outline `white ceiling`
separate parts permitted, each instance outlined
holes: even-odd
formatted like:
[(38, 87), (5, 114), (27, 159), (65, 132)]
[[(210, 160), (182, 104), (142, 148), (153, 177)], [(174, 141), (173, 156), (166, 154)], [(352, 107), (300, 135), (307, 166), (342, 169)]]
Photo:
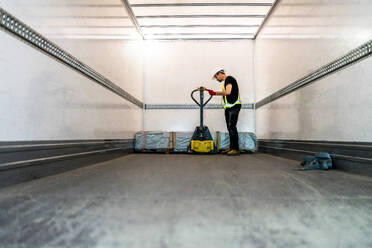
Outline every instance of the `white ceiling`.
[(201, 1), (193, 0), (128, 0), (128, 1), (139, 24), (145, 39), (253, 39), (264, 19), (270, 10), (274, 0), (236, 0), (232, 1), (224, 0), (205, 0)]
[[(120, 39), (141, 39), (143, 34), (143, 39), (250, 39), (254, 38), (275, 0), (174, 0), (12, 0), (12, 5), (23, 11), (21, 15), (27, 23), (43, 34), (51, 38)], [(127, 1), (131, 10), (127, 11), (124, 2)], [(133, 23), (138, 23), (137, 28)]]

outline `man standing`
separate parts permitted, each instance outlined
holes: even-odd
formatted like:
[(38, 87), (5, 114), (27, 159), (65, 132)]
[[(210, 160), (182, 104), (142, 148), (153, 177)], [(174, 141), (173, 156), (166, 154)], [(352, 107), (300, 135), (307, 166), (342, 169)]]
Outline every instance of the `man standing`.
[(223, 100), (223, 107), (225, 110), (225, 116), (228, 132), (229, 130), (230, 142), (230, 148), (221, 153), (231, 156), (236, 156), (240, 155), (239, 144), (239, 138), (238, 134), (237, 127), (238, 116), (241, 109), (241, 102), (239, 92), (239, 88), (236, 79), (231, 76), (226, 75), (225, 71), (221, 66), (212, 71), (212, 79), (216, 79), (218, 81), (223, 83), (223, 91), (218, 91), (208, 90), (210, 95), (218, 95), (222, 96)]

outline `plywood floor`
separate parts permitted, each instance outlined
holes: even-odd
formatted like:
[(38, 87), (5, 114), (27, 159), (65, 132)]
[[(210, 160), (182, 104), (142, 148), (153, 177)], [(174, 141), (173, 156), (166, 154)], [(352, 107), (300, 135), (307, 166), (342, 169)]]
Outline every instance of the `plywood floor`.
[(121, 158), (61, 174), (1, 189), (0, 190), (0, 247), (136, 247), (140, 248), (191, 247), (205, 248), (234, 247), (372, 247), (372, 178), (354, 175), (338, 171), (298, 171), (299, 162), (262, 154), (244, 155), (240, 157), (180, 155), (133, 154)]

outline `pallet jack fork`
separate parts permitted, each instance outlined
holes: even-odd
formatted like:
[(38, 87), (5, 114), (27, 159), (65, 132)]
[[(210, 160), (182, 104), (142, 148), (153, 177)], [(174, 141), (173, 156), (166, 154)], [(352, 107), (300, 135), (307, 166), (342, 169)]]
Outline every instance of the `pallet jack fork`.
[[(200, 107), (200, 126), (196, 127), (196, 128), (193, 134), (190, 145), (191, 151), (195, 152), (196, 153), (206, 154), (211, 153), (217, 153), (217, 148), (214, 144), (214, 142), (209, 130), (207, 126), (204, 126), (203, 120), (203, 114), (204, 108), (212, 98), (214, 96), (210, 96), (208, 100), (204, 103), (204, 92), (207, 90), (201, 86), (200, 88), (193, 90), (191, 94), (191, 97), (196, 104)], [(200, 92), (200, 102), (197, 101), (194, 97), (195, 92)]]

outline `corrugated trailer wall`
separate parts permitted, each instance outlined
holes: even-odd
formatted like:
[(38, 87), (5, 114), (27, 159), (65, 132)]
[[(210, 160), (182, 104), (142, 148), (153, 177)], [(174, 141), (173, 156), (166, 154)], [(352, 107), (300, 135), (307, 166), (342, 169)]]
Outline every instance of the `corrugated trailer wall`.
[[(0, 138), (4, 141), (49, 140), (72, 139), (133, 139), (134, 133), (142, 128), (142, 109), (110, 91), (93, 82), (84, 76), (36, 50), (30, 48), (25, 44), (4, 33), (0, 33), (2, 42), (6, 46), (1, 46), (2, 65), (1, 66), (3, 82), (1, 92), (1, 116), (2, 128), (0, 132)], [(134, 73), (128, 73), (118, 77), (126, 80), (116, 81), (122, 88), (126, 84), (141, 85), (141, 81), (136, 80)], [(84, 45), (83, 52), (88, 55), (93, 53), (97, 55), (102, 45), (93, 50)], [(119, 67), (118, 61), (109, 60), (109, 64), (103, 63), (110, 67)], [(142, 88), (134, 89), (138, 95), (142, 94)], [(125, 53), (123, 46), (116, 53)], [(98, 71), (105, 73), (103, 65)], [(22, 54), (22, 59), (18, 58), (15, 54)], [(105, 59), (104, 56), (98, 56), (97, 59)], [(104, 75), (111, 75), (110, 71)], [(128, 88), (135, 88), (130, 85)]]
[(122, 7), (119, 12), (103, 8), (88, 8), (88, 12), (82, 13), (94, 16), (100, 23), (93, 27), (90, 18), (73, 18), (68, 16), (78, 14), (69, 1), (61, 1), (56, 5), (36, 1), (0, 1), (0, 5), (6, 12), (2, 11), (1, 20), (4, 29), (0, 33), (0, 72), (1, 76), (0, 103), (0, 149), (1, 185), (6, 185), (39, 177), (94, 163), (95, 159), (106, 159), (132, 151), (135, 133), (143, 129), (143, 60), (141, 43), (118, 37), (114, 28), (112, 36), (100, 36), (101, 30), (112, 30), (109, 18), (101, 18), (102, 16), (117, 15), (126, 22), (121, 24), (127, 26), (128, 35), (135, 30)]
[[(1, 69), (3, 77), (1, 104), (2, 116), (2, 126), (0, 140), (7, 141), (25, 140), (98, 139), (133, 139), (135, 132), (142, 129), (143, 110), (122, 97), (100, 86), (97, 82), (86, 77), (72, 68), (37, 50), (7, 33), (1, 32)], [(57, 13), (42, 5), (37, 5), (38, 1), (0, 1), (3, 8), (22, 20), (28, 20), (27, 24), (34, 28), (47, 38), (52, 37), (51, 41), (70, 54), (139, 100), (143, 101), (142, 58), (140, 44), (129, 41), (109, 39), (90, 40), (87, 36), (77, 37), (65, 37), (63, 27), (53, 25), (46, 19), (40, 20), (42, 16), (50, 15), (50, 17), (68, 13), (69, 8), (61, 6), (53, 8)], [(62, 22), (67, 23), (71, 22), (67, 16)], [(125, 17), (124, 8), (119, 14)]]
[[(372, 6), (370, 1), (359, 1), (357, 5), (354, 1), (334, 1), (330, 4), (319, 2), (304, 4), (291, 0), (282, 0), (266, 23), (255, 43), (255, 58), (256, 96), (257, 104), (256, 117), (257, 134), (261, 141), (261, 151), (279, 154), (286, 154), (294, 158), (300, 158), (300, 154), (317, 151), (327, 151), (334, 154), (334, 158), (355, 160), (357, 156), (368, 165), (370, 161), (370, 143), (372, 139), (372, 116), (371, 112), (372, 100), (371, 69), (372, 61), (371, 57), (361, 60), (357, 59), (371, 52), (371, 43), (366, 43), (372, 39), (372, 20), (369, 13)], [(327, 75), (301, 87), (292, 87), (294, 83), (306, 76), (317, 77), (323, 68)], [(282, 96), (281, 92), (290, 92)], [(343, 68), (338, 71), (337, 67)]]

